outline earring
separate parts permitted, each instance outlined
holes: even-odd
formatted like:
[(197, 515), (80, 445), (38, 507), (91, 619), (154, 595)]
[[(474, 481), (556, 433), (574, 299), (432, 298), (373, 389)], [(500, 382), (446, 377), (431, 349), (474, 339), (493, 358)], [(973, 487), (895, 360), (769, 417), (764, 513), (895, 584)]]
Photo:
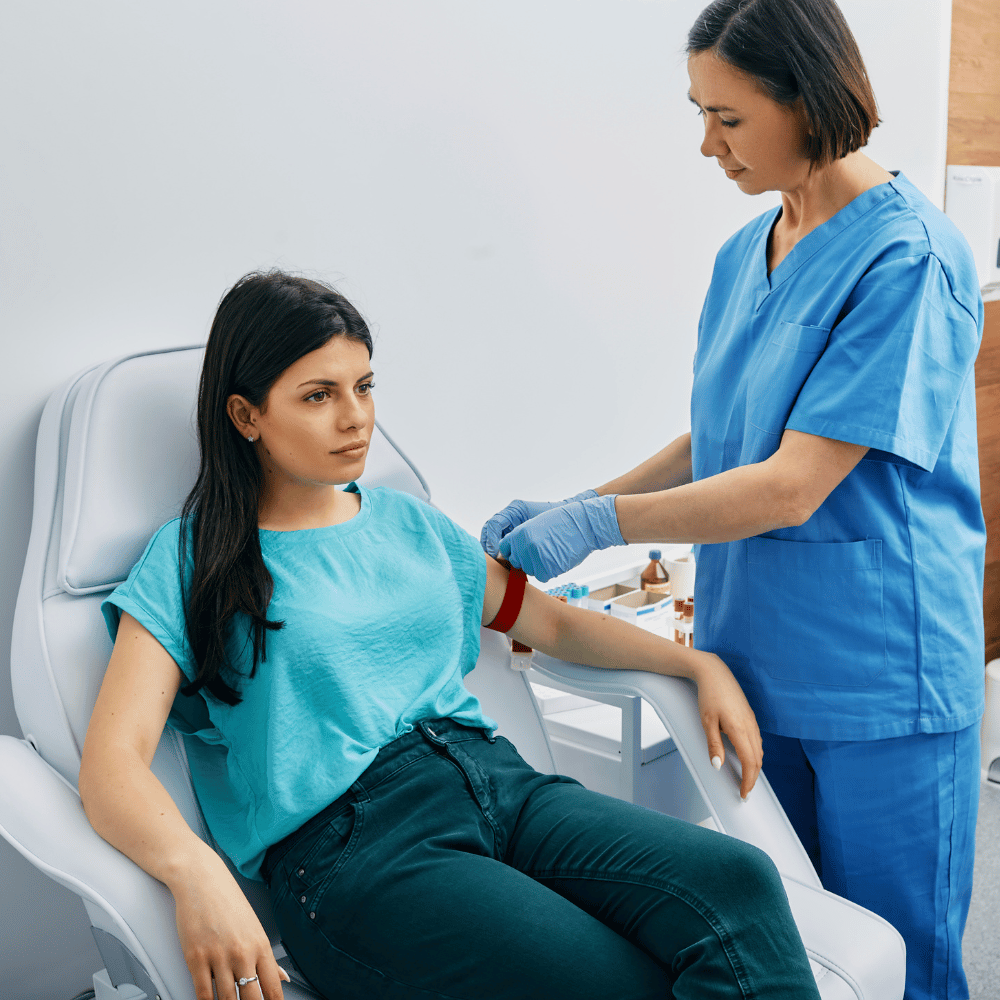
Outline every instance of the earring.
[(254, 439), (252, 435), (251, 435), (247, 437), (248, 442), (253, 443)]

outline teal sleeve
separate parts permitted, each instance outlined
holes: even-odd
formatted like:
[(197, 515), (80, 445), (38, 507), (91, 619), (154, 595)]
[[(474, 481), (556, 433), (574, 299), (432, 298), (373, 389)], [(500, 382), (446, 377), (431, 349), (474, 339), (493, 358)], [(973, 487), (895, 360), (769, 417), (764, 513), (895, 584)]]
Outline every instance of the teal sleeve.
[(121, 612), (127, 612), (148, 630), (175, 661), (188, 681), (194, 677), (193, 662), (187, 639), (179, 571), (179, 520), (174, 520), (161, 527), (153, 537), (126, 580), (102, 602), (102, 611), (112, 640), (116, 639)]
[[(126, 581), (109, 594), (100, 606), (112, 640), (117, 637), (122, 612), (126, 610), (168, 652), (188, 683), (194, 679), (196, 671), (188, 640), (181, 594), (179, 541), (180, 537), (180, 519), (168, 522), (154, 535)], [(198, 736), (207, 742), (217, 742), (217, 731), (209, 716), (208, 707), (200, 690), (187, 696), (178, 691), (166, 723), (180, 732)]]
[[(175, 519), (158, 530), (125, 581), (102, 602), (101, 608), (111, 639), (116, 639), (122, 611), (126, 612), (147, 629), (173, 659), (184, 676), (186, 684), (194, 679), (196, 672), (187, 637), (181, 592), (179, 566), (179, 520)], [(166, 723), (181, 732), (198, 735), (211, 741), (215, 728), (209, 717), (204, 699), (200, 691), (188, 696), (178, 692)]]
[(465, 672), (471, 670), (478, 658), (487, 572), (486, 557), (478, 540), (437, 509), (429, 507), (432, 521), (450, 559), (455, 580), (462, 597), (465, 642), (463, 652), (463, 662), (467, 664)]
[(790, 429), (874, 448), (883, 461), (895, 457), (932, 472), (966, 381), (971, 375), (981, 336), (981, 321), (956, 300), (942, 265), (933, 253), (886, 260), (873, 266), (855, 286), (823, 350), (801, 390), (785, 426)]

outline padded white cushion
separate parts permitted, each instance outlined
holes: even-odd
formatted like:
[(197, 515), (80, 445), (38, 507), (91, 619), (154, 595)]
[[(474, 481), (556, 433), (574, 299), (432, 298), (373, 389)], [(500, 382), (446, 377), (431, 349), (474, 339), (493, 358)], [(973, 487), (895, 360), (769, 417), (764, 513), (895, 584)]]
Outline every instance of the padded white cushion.
[[(73, 402), (66, 461), (57, 578), (59, 588), (75, 596), (110, 589), (123, 581), (157, 528), (178, 514), (197, 476), (196, 399), (204, 348), (186, 348), (124, 358), (105, 364), (89, 378)], [(388, 486), (430, 501), (427, 485), (376, 423), (361, 485)]]

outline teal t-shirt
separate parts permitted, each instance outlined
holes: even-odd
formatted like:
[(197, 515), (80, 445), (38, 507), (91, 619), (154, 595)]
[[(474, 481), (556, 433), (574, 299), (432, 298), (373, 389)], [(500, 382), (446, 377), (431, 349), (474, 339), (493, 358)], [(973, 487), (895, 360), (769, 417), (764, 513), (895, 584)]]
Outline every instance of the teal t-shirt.
[[(266, 657), (251, 680), (252, 649), (247, 618), (239, 614), (230, 631), (228, 654), (243, 676), (226, 671), (222, 677), (242, 694), (241, 704), (229, 707), (203, 688), (190, 697), (177, 693), (166, 724), (194, 738), (186, 741), (194, 788), (212, 836), (242, 874), (258, 881), (265, 852), (345, 792), (373, 761), (383, 745), (412, 730), (419, 719), (446, 717), (494, 731), (497, 727), (462, 683), (478, 659), (486, 573), (485, 557), (478, 541), (433, 507), (408, 494), (387, 488), (369, 489), (352, 484), (347, 489), (361, 495), (360, 513), (342, 524), (286, 532), (259, 530), (262, 555), (275, 584), (268, 619), (285, 621), (284, 629), (267, 632)], [(179, 565), (179, 518), (159, 528), (127, 579), (101, 604), (110, 634), (116, 637), (121, 610), (129, 613), (161, 643), (189, 682), (196, 677), (182, 607)]]

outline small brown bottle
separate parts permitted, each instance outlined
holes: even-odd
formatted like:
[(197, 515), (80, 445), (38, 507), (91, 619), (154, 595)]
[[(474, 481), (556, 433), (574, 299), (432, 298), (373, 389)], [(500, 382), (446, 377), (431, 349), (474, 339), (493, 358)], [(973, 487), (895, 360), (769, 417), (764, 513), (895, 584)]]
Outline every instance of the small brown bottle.
[(640, 581), (641, 589), (665, 595), (670, 595), (669, 575), (660, 561), (661, 555), (660, 550), (649, 550), (649, 556), (651, 561), (647, 567), (640, 575)]

